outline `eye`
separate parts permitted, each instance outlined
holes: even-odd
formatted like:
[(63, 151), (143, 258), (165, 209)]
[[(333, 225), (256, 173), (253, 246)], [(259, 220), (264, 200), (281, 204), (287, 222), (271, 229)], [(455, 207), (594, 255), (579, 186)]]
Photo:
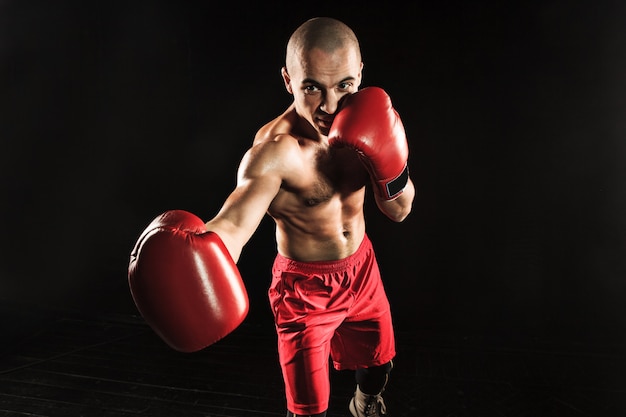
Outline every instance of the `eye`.
[(304, 86), (303, 90), (305, 94), (315, 94), (320, 92), (320, 90), (317, 86), (313, 85), (306, 85), (308, 86)]
[(338, 84), (339, 89), (345, 91), (349, 91), (353, 85), (351, 82), (349, 82), (345, 81), (347, 82), (342, 82)]

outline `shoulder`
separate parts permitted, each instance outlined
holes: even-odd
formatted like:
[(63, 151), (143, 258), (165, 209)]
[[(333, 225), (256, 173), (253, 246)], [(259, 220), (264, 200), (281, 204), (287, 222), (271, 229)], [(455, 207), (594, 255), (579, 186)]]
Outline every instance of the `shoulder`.
[(296, 113), (293, 105), (291, 105), (280, 115), (262, 126), (256, 133), (253, 144), (256, 145), (263, 142), (269, 141), (273, 141), (282, 136), (293, 136), (297, 119)]
[(301, 154), (301, 148), (299, 143), (299, 139), (289, 134), (280, 134), (274, 136), (270, 139), (263, 140), (256, 143), (251, 147), (247, 153), (248, 157), (256, 159), (261, 159), (278, 160), (294, 158)]
[(301, 158), (302, 151), (300, 138), (294, 133), (295, 117), (295, 113), (291, 105), (284, 113), (267, 123), (258, 130), (254, 138), (253, 144), (246, 154), (245, 159), (249, 163), (272, 164), (278, 167), (295, 163)]
[(302, 167), (302, 151), (297, 138), (289, 134), (278, 134), (260, 141), (256, 141), (250, 149), (245, 153), (240, 169), (240, 175), (247, 177), (255, 177), (265, 175), (277, 175), (284, 179), (289, 178)]

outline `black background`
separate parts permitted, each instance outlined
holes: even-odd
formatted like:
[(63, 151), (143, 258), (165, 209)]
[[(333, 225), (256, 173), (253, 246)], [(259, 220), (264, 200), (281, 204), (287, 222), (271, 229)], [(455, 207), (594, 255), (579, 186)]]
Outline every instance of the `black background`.
[[(624, 342), (626, 326), (626, 58), (626, 6), (621, 1), (415, 2), (410, 4), (347, 2), (260, 2), (251, 4), (178, 1), (0, 1), (0, 158), (1, 220), (0, 299), (26, 308), (71, 309), (88, 312), (135, 312), (125, 276), (129, 254), (141, 230), (158, 214), (172, 208), (190, 210), (206, 220), (212, 218), (234, 185), (237, 166), (258, 127), (284, 110), (290, 101), (279, 74), (288, 35), (305, 19), (326, 14), (347, 22), (360, 38), (365, 64), (363, 86), (376, 85), (387, 89), (403, 119), (410, 142), (410, 169), (418, 191), (412, 215), (402, 224), (391, 223), (368, 202), (367, 219), (398, 325), (419, 328), (453, 328), (493, 335), (553, 335), (574, 340), (596, 336)], [(251, 316), (269, 316), (266, 295), (275, 248), (272, 222), (267, 218), (245, 249), (239, 265), (251, 297)]]

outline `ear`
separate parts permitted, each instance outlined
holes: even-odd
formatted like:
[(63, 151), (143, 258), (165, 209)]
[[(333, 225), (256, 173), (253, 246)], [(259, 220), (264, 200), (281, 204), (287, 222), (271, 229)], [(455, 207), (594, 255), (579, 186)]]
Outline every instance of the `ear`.
[(357, 90), (360, 86), (362, 81), (362, 76), (363, 72), (364, 64), (365, 63), (361, 62), (359, 71), (356, 83)]
[(283, 79), (285, 86), (286, 90), (291, 94), (293, 94), (293, 91), (290, 83), (291, 79), (287, 71), (286, 67), (282, 67), (281, 70), (281, 75)]

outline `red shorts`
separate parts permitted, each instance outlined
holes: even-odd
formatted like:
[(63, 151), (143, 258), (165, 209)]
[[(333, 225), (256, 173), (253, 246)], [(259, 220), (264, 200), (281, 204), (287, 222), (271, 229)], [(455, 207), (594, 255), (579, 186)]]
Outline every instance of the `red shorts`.
[(381, 279), (378, 266), (370, 240), (365, 236), (358, 250), (347, 258), (335, 261), (299, 262), (277, 255), (273, 267), (273, 279), (268, 294), (275, 320), (278, 338), (278, 351), (285, 385), (288, 410), (296, 414), (316, 414), (327, 410), (330, 393), (329, 368), (329, 356), (337, 370), (362, 368), (383, 365), (395, 357), (395, 342), (389, 304)]

